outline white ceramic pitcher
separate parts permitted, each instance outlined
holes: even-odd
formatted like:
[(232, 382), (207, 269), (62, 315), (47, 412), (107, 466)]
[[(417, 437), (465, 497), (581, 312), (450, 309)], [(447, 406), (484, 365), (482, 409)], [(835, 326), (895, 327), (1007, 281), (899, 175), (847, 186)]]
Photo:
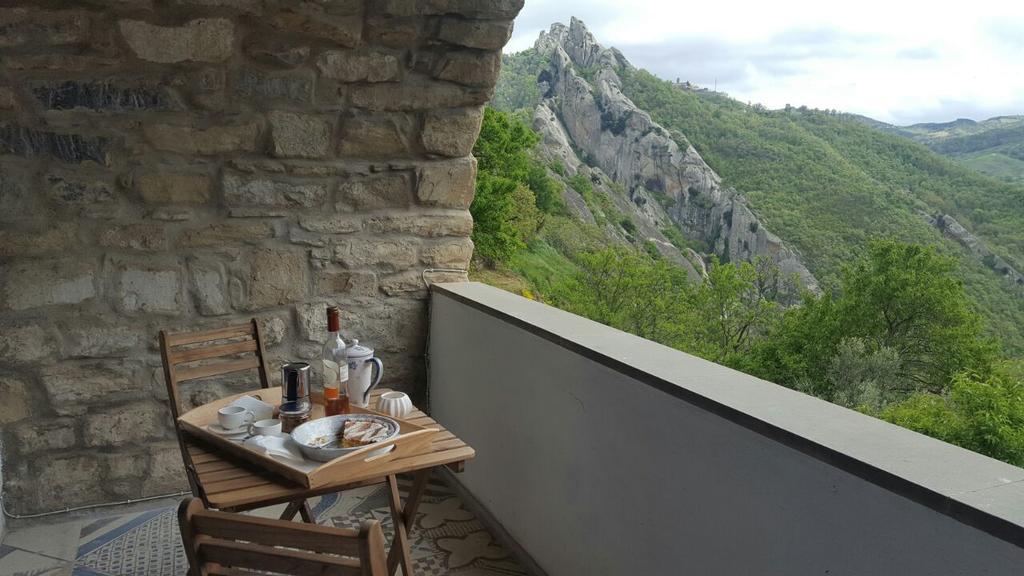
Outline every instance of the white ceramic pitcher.
[[(372, 389), (380, 382), (383, 372), (383, 366), (381, 360), (375, 357), (373, 349), (359, 344), (359, 340), (353, 339), (351, 343), (346, 349), (349, 370), (348, 393), (351, 404), (360, 407), (367, 407)], [(376, 366), (376, 376), (372, 374)]]

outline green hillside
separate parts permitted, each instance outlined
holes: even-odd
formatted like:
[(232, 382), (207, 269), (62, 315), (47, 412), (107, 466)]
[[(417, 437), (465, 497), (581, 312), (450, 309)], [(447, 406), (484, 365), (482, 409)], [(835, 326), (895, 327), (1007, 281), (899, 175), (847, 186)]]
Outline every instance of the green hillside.
[(882, 125), (883, 129), (915, 140), (965, 166), (1006, 182), (1024, 184), (1024, 116), (1001, 116), (978, 122), (966, 119), (961, 119), (945, 123), (927, 123), (901, 127)]
[(644, 71), (622, 70), (623, 92), (661, 124), (682, 132), (727, 185), (736, 187), (749, 198), (751, 206), (772, 230), (800, 250), (812, 271), (827, 284), (834, 282), (843, 265), (862, 254), (871, 238), (884, 237), (937, 246), (940, 252), (956, 257), (966, 288), (994, 333), (1015, 356), (1024, 351), (1024, 294), (929, 224), (925, 216), (943, 213), (951, 215), (1017, 268), (1024, 259), (1024, 189), (977, 173), (903, 137), (873, 128), (853, 116), (798, 108), (774, 110), (748, 106), (717, 93), (683, 90)]

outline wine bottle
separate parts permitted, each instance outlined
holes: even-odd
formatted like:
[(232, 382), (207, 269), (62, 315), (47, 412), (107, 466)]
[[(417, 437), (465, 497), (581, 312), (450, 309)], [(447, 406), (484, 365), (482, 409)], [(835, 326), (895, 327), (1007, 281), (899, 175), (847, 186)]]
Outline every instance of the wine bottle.
[(333, 306), (327, 309), (328, 337), (324, 345), (322, 354), (324, 378), (323, 377), (325, 414), (329, 416), (349, 412), (348, 384), (349, 374), (347, 359), (346, 345), (340, 334), (340, 309)]

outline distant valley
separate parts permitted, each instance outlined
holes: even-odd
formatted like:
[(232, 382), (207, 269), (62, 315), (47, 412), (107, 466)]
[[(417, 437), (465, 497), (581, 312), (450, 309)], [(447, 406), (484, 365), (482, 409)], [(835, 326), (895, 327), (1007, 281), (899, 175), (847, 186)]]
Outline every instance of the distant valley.
[(1024, 184), (1024, 115), (995, 117), (982, 121), (963, 119), (940, 123), (924, 123), (907, 126), (895, 126), (866, 118), (862, 119), (871, 126), (918, 141), (936, 152), (949, 157), (963, 165), (998, 179), (1013, 183)]

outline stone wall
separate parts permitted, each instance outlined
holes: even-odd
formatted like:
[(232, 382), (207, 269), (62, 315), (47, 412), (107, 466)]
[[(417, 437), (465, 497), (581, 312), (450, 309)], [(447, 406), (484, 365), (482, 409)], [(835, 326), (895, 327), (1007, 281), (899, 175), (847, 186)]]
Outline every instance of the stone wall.
[[(386, 365), (385, 383), (423, 397), (426, 314), (424, 268), (466, 269), (472, 252), (470, 205), (476, 168), (471, 152), (520, 0), (37, 0), (2, 4), (0, 18), (0, 423), (3, 427), (4, 500), (17, 514), (175, 491), (185, 486), (168, 413), (156, 337), (158, 329), (187, 330), (226, 325), (257, 316), (265, 329), (272, 372), (285, 360), (318, 358), (328, 302), (343, 307), (343, 333), (375, 346)], [(190, 391), (193, 403), (255, 381), (254, 374)], [(427, 273), (427, 281), (463, 279), (462, 273)]]

